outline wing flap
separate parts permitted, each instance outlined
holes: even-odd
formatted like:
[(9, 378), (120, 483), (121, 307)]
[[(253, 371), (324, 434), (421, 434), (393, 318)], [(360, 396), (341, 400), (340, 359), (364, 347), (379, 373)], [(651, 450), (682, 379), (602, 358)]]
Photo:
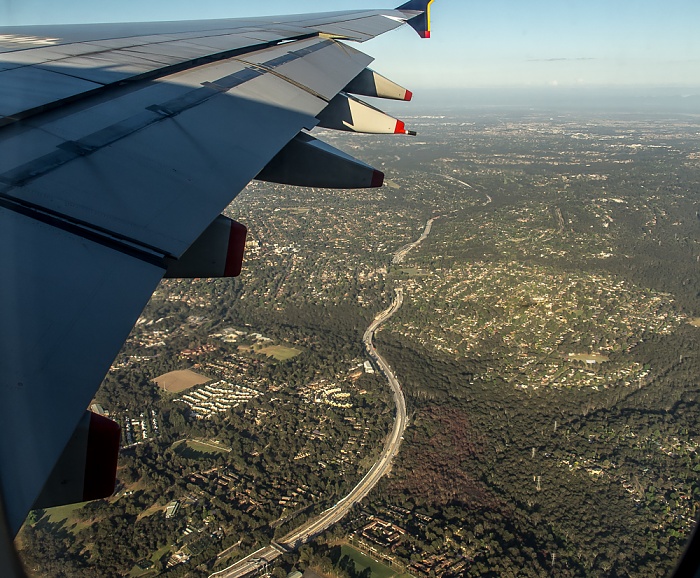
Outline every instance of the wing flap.
[(0, 356), (0, 437), (7, 442), (0, 445), (0, 486), (3, 496), (13, 496), (6, 504), (6, 512), (13, 532), (18, 529), (71, 436), (108, 368), (164, 272), (162, 268), (4, 208), (0, 208), (0, 261), (10, 272), (10, 280), (0, 284), (0, 348), (4, 355)]
[(180, 256), (250, 180), (302, 129), (315, 127), (317, 114), (373, 60), (345, 45), (318, 36), (339, 36), (361, 41), (400, 26), (408, 15), (391, 9), (263, 19), (44, 27), (0, 27), (0, 261), (8, 274), (0, 290), (0, 439), (13, 442), (0, 444), (0, 486), (12, 532), (16, 531), (52, 470), (118, 350), (165, 271), (167, 258)]
[[(39, 159), (15, 159), (16, 167), (0, 174), (0, 180), (12, 187), (5, 195), (49, 210), (71, 220), (91, 223), (94, 227), (179, 257), (239, 191), (303, 128), (312, 128), (317, 122), (315, 115), (328, 105), (323, 96), (337, 93), (372, 60), (367, 56), (331, 41), (317, 38), (267, 50), (248, 56), (246, 61), (232, 59), (175, 75), (149, 85), (143, 94), (132, 91), (124, 102), (119, 98), (100, 104), (100, 115), (111, 120), (112, 124), (74, 140), (67, 140)], [(54, 135), (61, 134), (51, 122), (17, 136), (15, 150), (31, 150), (32, 139), (41, 139), (47, 129)], [(91, 127), (82, 116), (90, 118), (95, 111), (80, 105), (74, 115), (62, 115), (59, 125)], [(163, 85), (171, 98), (158, 102), (150, 94), (164, 96)], [(22, 140), (31, 143), (25, 147), (18, 145)]]

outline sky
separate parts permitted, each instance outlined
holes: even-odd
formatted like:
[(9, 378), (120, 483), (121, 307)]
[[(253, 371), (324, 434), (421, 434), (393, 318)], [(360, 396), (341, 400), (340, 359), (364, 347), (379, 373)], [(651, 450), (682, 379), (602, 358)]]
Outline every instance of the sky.
[[(432, 39), (422, 40), (407, 26), (365, 44), (361, 49), (377, 58), (373, 68), (412, 89), (535, 89), (553, 91), (589, 90), (602, 88), (635, 89), (672, 88), (682, 95), (700, 94), (700, 0), (435, 0), (432, 10)], [(381, 0), (260, 0), (256, 2), (232, 0), (0, 0), (0, 25), (169, 20), (220, 18), (387, 7)]]

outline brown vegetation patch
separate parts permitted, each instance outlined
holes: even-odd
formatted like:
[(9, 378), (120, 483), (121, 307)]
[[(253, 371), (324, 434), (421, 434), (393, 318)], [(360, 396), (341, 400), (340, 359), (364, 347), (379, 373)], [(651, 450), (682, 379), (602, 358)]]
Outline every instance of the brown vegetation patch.
[(206, 377), (191, 370), (178, 370), (162, 375), (154, 379), (155, 383), (165, 390), (172, 393), (179, 393), (195, 386), (210, 382), (211, 378)]
[(446, 409), (442, 407), (431, 407), (419, 412), (414, 419), (413, 427), (405, 436), (405, 445), (401, 451), (402, 460), (400, 467), (394, 467), (395, 477), (390, 483), (391, 489), (417, 498), (422, 502), (437, 506), (456, 502), (475, 507), (492, 506), (496, 504), (496, 500), (482, 483), (472, 477), (465, 469), (466, 462), (473, 460), (480, 452), (481, 442), (479, 434), (472, 428), (465, 412), (458, 409)]

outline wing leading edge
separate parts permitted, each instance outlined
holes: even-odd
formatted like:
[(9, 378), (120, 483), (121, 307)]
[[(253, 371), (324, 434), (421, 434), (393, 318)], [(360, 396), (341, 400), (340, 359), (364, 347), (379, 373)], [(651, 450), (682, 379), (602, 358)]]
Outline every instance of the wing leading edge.
[[(253, 177), (276, 175), (319, 183), (302, 175), (291, 177), (287, 168), (308, 154), (325, 154), (340, 171), (352, 169), (357, 186), (382, 184), (372, 169), (299, 132), (315, 128), (323, 111), (360, 75), (367, 91), (367, 67), (372, 59), (337, 39), (364, 41), (416, 18), (414, 6), (397, 10), (344, 12), (282, 18), (132, 25), (0, 28), (0, 259), (10, 280), (0, 285), (0, 437), (13, 443), (0, 444), (0, 485), (10, 532), (15, 533), (37, 498), (102, 379), (158, 282)], [(375, 92), (389, 92), (405, 100), (409, 92), (384, 81), (375, 81)], [(353, 112), (346, 124), (355, 128), (365, 121), (366, 112)], [(325, 179), (330, 187), (348, 183), (342, 180)]]

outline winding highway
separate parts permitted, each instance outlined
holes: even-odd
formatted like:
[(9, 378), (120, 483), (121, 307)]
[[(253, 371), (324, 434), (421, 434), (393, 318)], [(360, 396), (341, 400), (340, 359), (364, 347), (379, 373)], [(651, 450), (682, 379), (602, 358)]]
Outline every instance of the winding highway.
[[(292, 551), (306, 543), (338, 522), (375, 487), (378, 482), (390, 469), (393, 458), (397, 455), (407, 423), (406, 405), (401, 385), (387, 362), (377, 351), (373, 343), (375, 332), (402, 307), (404, 296), (402, 287), (397, 287), (390, 307), (377, 315), (365, 332), (363, 338), (364, 345), (368, 354), (388, 379), (393, 395), (396, 408), (396, 416), (393, 428), (385, 443), (381, 454), (373, 466), (349, 494), (318, 516), (294, 530), (279, 540), (253, 553), (225, 569), (211, 575), (210, 578), (242, 578), (254, 575), (282, 554)], [(421, 237), (415, 242), (401, 248), (394, 256), (392, 263), (401, 263), (410, 250), (419, 245), (429, 234), (435, 218), (428, 221)]]
[(430, 233), (432, 229), (433, 222), (440, 217), (434, 217), (427, 222), (424, 230), (420, 238), (414, 242), (406, 245), (399, 250), (393, 257), (392, 264), (398, 264), (402, 263), (407, 254), (413, 249), (419, 245), (427, 238)]

